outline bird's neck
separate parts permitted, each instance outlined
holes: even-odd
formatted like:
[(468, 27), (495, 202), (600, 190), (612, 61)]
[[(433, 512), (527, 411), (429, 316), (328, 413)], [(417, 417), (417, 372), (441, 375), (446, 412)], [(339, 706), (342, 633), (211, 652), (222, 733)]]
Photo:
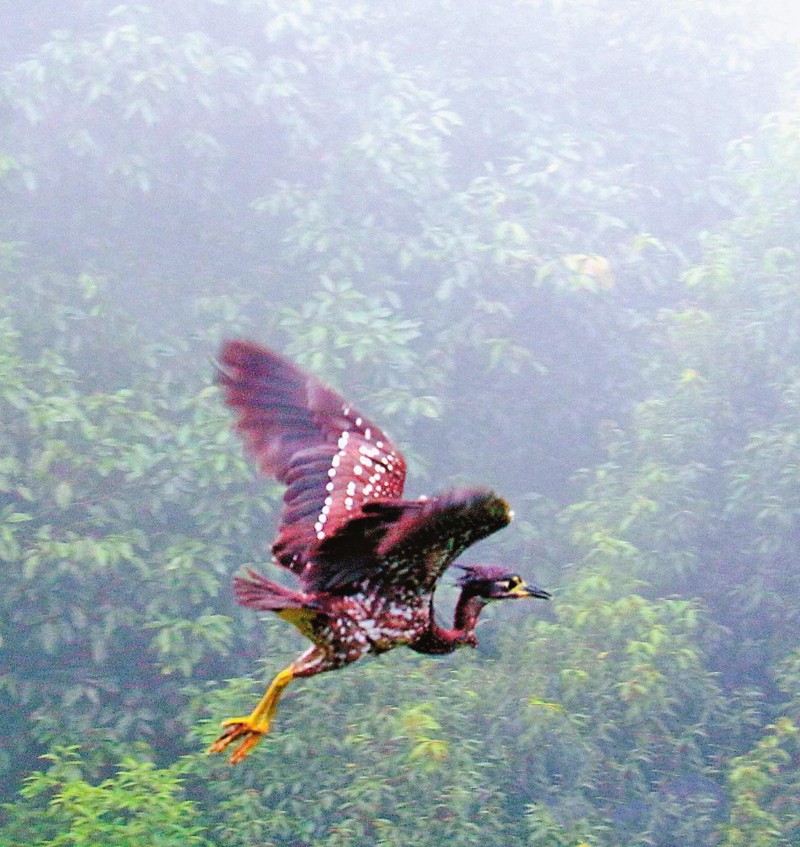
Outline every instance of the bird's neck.
[(477, 646), (475, 631), (479, 616), (486, 604), (486, 600), (471, 593), (466, 587), (462, 591), (455, 608), (453, 629), (449, 629), (436, 623), (431, 609), (430, 627), (419, 640), (411, 646), (419, 652), (440, 654), (449, 653), (462, 646)]
[(466, 633), (473, 633), (476, 627), (481, 612), (487, 603), (484, 598), (470, 594), (466, 588), (461, 591), (454, 613), (454, 631)]

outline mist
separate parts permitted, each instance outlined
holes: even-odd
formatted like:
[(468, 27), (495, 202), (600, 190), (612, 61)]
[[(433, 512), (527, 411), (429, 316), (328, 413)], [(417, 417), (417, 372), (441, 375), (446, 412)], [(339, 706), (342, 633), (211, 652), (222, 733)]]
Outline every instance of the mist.
[[(797, 40), (753, 3), (516, 0), (497, 6), (472, 0), (378, 4), (349, 0), (179, 0), (164, 6), (75, 0), (6, 4), (0, 43), (0, 567), (0, 703), (9, 729), (0, 741), (0, 843), (284, 845), (792, 845), (798, 828), (800, 441), (800, 118)], [(257, 474), (213, 379), (221, 343), (248, 338), (280, 352), (339, 391), (388, 432), (408, 460), (408, 498), (468, 485), (490, 486), (511, 503), (514, 523), (464, 555), (464, 562), (501, 564), (554, 593), (548, 605), (499, 604), (485, 612), (478, 649), (436, 659), (398, 650), (310, 680), (287, 694), (273, 733), (236, 769), (203, 755), (222, 719), (241, 710), (307, 642), (283, 621), (236, 606), (230, 580), (245, 565), (292, 584), (269, 559), (284, 487)], [(443, 617), (453, 608), (455, 578), (447, 575), (435, 599)]]

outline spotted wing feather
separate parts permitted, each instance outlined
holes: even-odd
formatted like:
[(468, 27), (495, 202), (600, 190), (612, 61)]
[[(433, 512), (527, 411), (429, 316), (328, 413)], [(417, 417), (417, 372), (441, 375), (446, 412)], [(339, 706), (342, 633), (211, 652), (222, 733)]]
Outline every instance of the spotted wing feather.
[(405, 461), (383, 431), (346, 403), (339, 395), (282, 357), (252, 342), (236, 340), (224, 343), (220, 356), (219, 384), (223, 387), (226, 403), (237, 413), (236, 427), (262, 471), (286, 484), (283, 512), (273, 550), (278, 562), (301, 576), (308, 587), (316, 587), (313, 563), (314, 551), (325, 538), (338, 532), (367, 502), (401, 496), (405, 478)]
[(387, 500), (365, 503), (360, 515), (321, 543), (315, 554), (316, 582), (327, 590), (335, 591), (366, 580), (385, 589), (393, 587), (422, 595), (432, 592), (440, 576), (453, 560), (468, 547), (507, 525), (512, 517), (508, 505), (491, 491), (483, 489), (455, 490), (440, 497), (417, 501)]

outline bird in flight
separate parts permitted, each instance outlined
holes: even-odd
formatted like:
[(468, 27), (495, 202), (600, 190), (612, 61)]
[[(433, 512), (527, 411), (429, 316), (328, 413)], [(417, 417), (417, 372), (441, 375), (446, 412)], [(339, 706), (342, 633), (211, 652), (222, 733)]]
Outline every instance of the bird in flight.
[(218, 378), (226, 404), (236, 413), (236, 427), (262, 472), (287, 485), (279, 528), (271, 549), (277, 563), (295, 574), (299, 586), (291, 590), (251, 570), (233, 580), (237, 602), (252, 609), (271, 611), (295, 626), (313, 645), (277, 675), (250, 716), (229, 719), (208, 753), (220, 753), (235, 744), (228, 761), (238, 764), (270, 729), (281, 693), (291, 680), (343, 667), (368, 654), (379, 654), (400, 645), (428, 654), (447, 654), (462, 646), (477, 646), (475, 627), (484, 605), (495, 600), (550, 597), (548, 592), (525, 583), (520, 576), (500, 566), (464, 566), (452, 629), (441, 626), (434, 617), (433, 594), (440, 576), (467, 547), (509, 524), (512, 515), (506, 501), (485, 488), (458, 489), (430, 499), (402, 500), (406, 469), (404, 458), (382, 430), (319, 381), (274, 352), (249, 341), (226, 341), (220, 353)]

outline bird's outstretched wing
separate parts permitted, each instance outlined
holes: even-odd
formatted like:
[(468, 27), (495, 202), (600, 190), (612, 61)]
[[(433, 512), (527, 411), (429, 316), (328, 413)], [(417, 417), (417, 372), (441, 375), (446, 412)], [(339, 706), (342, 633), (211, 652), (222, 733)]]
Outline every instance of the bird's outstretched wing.
[(401, 497), (406, 469), (404, 458), (381, 430), (321, 382), (273, 352), (249, 341), (228, 341), (222, 346), (218, 379), (227, 403), (237, 414), (237, 428), (262, 471), (287, 485), (279, 531), (272, 548), (277, 561), (297, 574), (307, 586), (318, 587), (313, 560), (315, 551), (328, 537), (338, 534), (367, 502)]
[(507, 525), (512, 517), (506, 502), (488, 489), (468, 489), (453, 491), (439, 497), (416, 501), (386, 500), (364, 503), (360, 514), (321, 542), (315, 553), (316, 582), (324, 590), (335, 591), (365, 580), (386, 590), (393, 588), (422, 595), (432, 592), (439, 578), (449, 564), (469, 546)]

